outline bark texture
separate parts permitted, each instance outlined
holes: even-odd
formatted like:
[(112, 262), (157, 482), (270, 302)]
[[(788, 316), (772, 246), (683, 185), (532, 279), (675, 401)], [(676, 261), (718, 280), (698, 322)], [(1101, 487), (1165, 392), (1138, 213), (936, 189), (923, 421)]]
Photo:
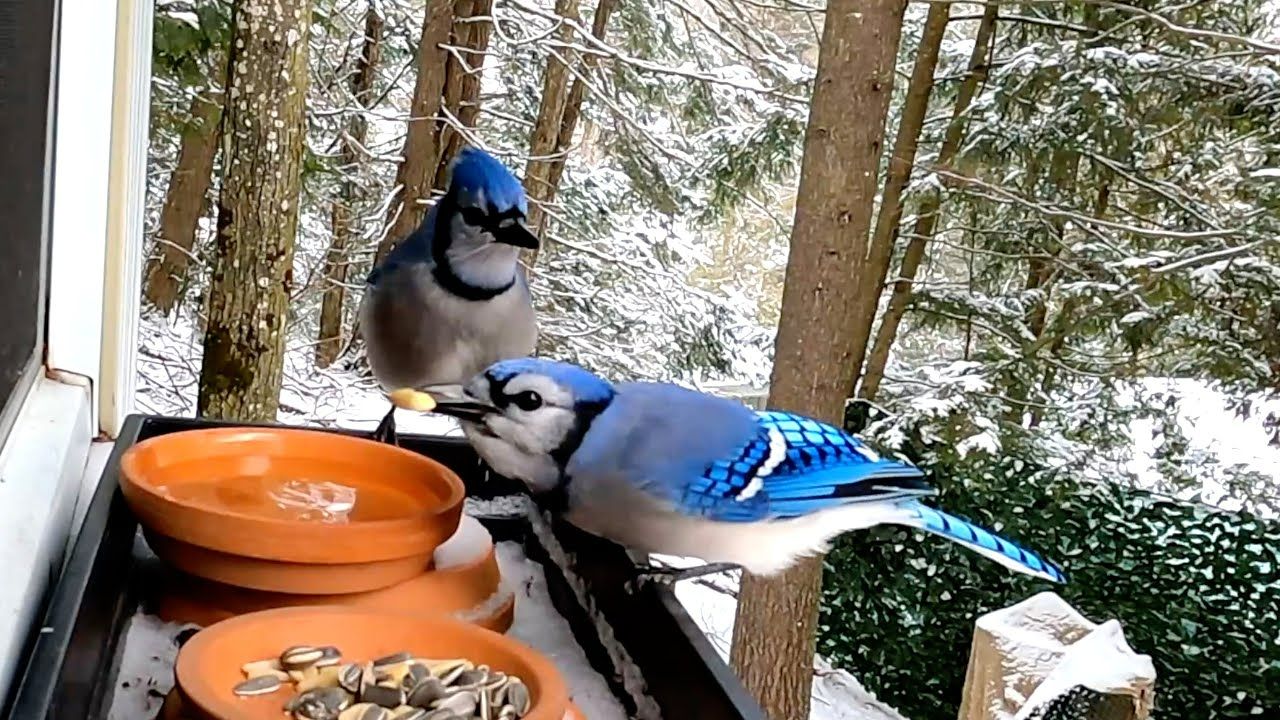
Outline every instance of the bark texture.
[[(523, 183), (529, 199), (528, 226), (538, 235), (545, 226), (545, 205), (554, 194), (549, 178), (556, 154), (568, 97), (568, 84), (569, 72), (566, 63), (575, 62), (576, 54), (557, 48), (563, 59), (549, 55), (543, 77), (543, 86), (539, 111), (530, 140), (529, 158), (526, 166)], [(556, 16), (577, 21), (579, 14), (579, 0), (556, 0), (555, 10)], [(565, 43), (572, 42), (572, 29), (562, 22), (555, 32), (557, 39)]]
[(377, 250), (374, 262), (380, 262), (398, 241), (404, 238), (420, 224), (425, 211), (425, 201), (430, 194), (439, 157), (436, 122), (441, 108), (446, 74), (447, 53), (441, 46), (448, 41), (452, 29), (455, 5), (452, 0), (430, 0), (427, 5), (418, 48), (418, 71), (401, 161), (397, 173), (395, 194), (389, 206), (388, 229)]
[(384, 22), (372, 1), (366, 12), (364, 34), (361, 53), (350, 79), (350, 88), (354, 104), (341, 141), (339, 155), (341, 166), (347, 174), (331, 207), (331, 240), (322, 272), (324, 286), (321, 304), (315, 360), (318, 367), (328, 367), (343, 349), (342, 322), (350, 260), (349, 255), (352, 232), (352, 216), (355, 206), (362, 198), (361, 185), (349, 176), (364, 157), (363, 149), (367, 134), (367, 120), (362, 113), (367, 109), (380, 56)]
[[(914, 278), (924, 257), (926, 247), (936, 231), (942, 202), (942, 195), (935, 190), (922, 201), (895, 281), (871, 351), (867, 359), (858, 394), (862, 399), (875, 400), (899, 326), (910, 300)], [(998, 18), (999, 2), (992, 0), (986, 4), (977, 32), (967, 74), (958, 91), (953, 111), (937, 160), (938, 167), (949, 167), (954, 161), (966, 128), (965, 114), (980, 84), (986, 77), (986, 60)]]
[(239, 0), (233, 8), (234, 26), (229, 62), (224, 123), (223, 175), (218, 206), (218, 227), (197, 407), (200, 416), (243, 421), (274, 421), (278, 409), (298, 212), (299, 183), (305, 127), (303, 113), (308, 81), (307, 62), (311, 5), (309, 0)]
[[(580, 118), (586, 90), (586, 84), (581, 78), (575, 77), (572, 81), (566, 101), (554, 153), (555, 157), (550, 162), (547, 171), (545, 188), (546, 196), (544, 202), (549, 203), (554, 201), (566, 163), (566, 153), (572, 142)], [(593, 19), (592, 35), (598, 40), (604, 41), (609, 19), (618, 4), (618, 0), (600, 0)], [(583, 75), (589, 77), (591, 71), (599, 64), (600, 58), (595, 54), (587, 54), (583, 59)], [(540, 238), (546, 231), (547, 225), (545, 213), (540, 216), (538, 224), (530, 226)]]
[(191, 256), (194, 251), (199, 219), (204, 214), (218, 148), (221, 138), (222, 94), (220, 73), (216, 91), (199, 94), (192, 100), (189, 109), (190, 120), (182, 136), (177, 163), (171, 177), (162, 208), (156, 239), (156, 253), (149, 258), (146, 269), (144, 291), (145, 298), (161, 313), (168, 314), (177, 305), (186, 283)]
[[(479, 101), (483, 67), (492, 30), (491, 20), (492, 0), (458, 0), (455, 6), (456, 15), (451, 36), (451, 44), (460, 49), (457, 55), (450, 53), (447, 59), (444, 98), (444, 106), (462, 127), (474, 129), (480, 107)], [(439, 136), (438, 145), (441, 149), (433, 183), (435, 189), (442, 189), (447, 185), (449, 164), (465, 144), (465, 138), (443, 116), (437, 126)], [(459, 61), (458, 54), (466, 63)]]
[[(850, 352), (860, 373), (865, 356), (881, 294), (893, 254), (904, 205), (903, 195), (911, 176), (920, 137), (932, 92), (941, 45), (950, 19), (950, 3), (943, 2), (930, 5), (918, 48), (911, 78), (908, 85), (896, 136), (889, 160), (878, 214), (868, 250), (868, 259), (861, 290), (863, 304), (852, 330), (852, 344)], [(858, 378), (857, 373), (847, 390), (850, 397), (855, 392)]]
[[(770, 388), (769, 407), (804, 413), (821, 420), (842, 423), (846, 396), (856, 370), (855, 359), (849, 356), (852, 323), (861, 306), (859, 289), (865, 266), (887, 110), (890, 102), (905, 0), (833, 0), (828, 5), (808, 123)], [(773, 720), (800, 720), (808, 717), (822, 566), (820, 558), (812, 558), (775, 578), (743, 577), (731, 655), (734, 668)]]

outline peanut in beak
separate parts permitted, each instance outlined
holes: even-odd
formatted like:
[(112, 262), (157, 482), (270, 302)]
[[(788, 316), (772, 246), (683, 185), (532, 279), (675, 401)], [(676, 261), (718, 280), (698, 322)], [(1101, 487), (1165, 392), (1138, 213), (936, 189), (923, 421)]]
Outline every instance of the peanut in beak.
[(429, 412), (435, 408), (437, 404), (435, 400), (430, 394), (418, 391), (411, 388), (399, 388), (389, 393), (388, 397), (395, 406), (400, 408), (423, 413)]

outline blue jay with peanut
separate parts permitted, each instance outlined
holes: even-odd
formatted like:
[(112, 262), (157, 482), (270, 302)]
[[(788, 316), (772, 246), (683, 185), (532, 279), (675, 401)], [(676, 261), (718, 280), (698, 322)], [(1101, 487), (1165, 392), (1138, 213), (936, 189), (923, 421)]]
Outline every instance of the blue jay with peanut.
[(964, 520), (921, 503), (936, 492), (913, 465), (881, 457), (861, 441), (835, 427), (787, 412), (752, 410), (734, 401), (663, 383), (611, 383), (577, 366), (541, 359), (523, 358), (497, 362), (468, 381), (458, 398), (434, 392), (435, 412), (458, 417), (471, 444), (494, 471), (524, 482), (534, 494), (584, 530), (642, 552), (702, 558), (708, 564), (686, 569), (644, 568), (647, 577), (671, 582), (738, 567), (757, 575), (775, 575), (803, 557), (823, 552), (833, 538), (847, 531), (886, 524), (905, 525), (945, 537), (1015, 571), (1056, 582), (1064, 582), (1062, 571), (1037, 555)]
[[(532, 355), (537, 339), (537, 325), (525, 274), (518, 261), (521, 248), (537, 249), (539, 240), (526, 228), (527, 200), (522, 185), (503, 164), (482, 150), (465, 147), (453, 162), (448, 191), (427, 214), (421, 226), (395, 247), (369, 275), (357, 315), (366, 344), (367, 356), (376, 380), (386, 389), (456, 386), (500, 359)], [(375, 438), (395, 443), (394, 405), (375, 430)]]

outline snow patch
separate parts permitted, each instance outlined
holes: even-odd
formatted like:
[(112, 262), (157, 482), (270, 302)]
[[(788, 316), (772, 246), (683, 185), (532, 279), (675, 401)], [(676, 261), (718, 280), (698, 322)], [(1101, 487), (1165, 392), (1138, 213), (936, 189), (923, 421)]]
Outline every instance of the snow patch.
[(603, 678), (592, 667), (573, 635), (568, 623), (555, 609), (550, 597), (542, 567), (526, 557), (522, 546), (515, 542), (502, 542), (496, 546), (501, 573), (517, 590), (515, 621), (508, 634), (535, 649), (552, 661), (566, 679), (574, 702), (590, 720), (626, 720), (627, 715)]
[(199, 626), (168, 623), (157, 617), (139, 612), (128, 621), (124, 634), (121, 662), (108, 711), (108, 720), (149, 720), (157, 715), (167, 695), (174, 686), (173, 668), (178, 652), (178, 638), (181, 633)]
[(1149, 656), (1136, 653), (1126, 643), (1119, 622), (1112, 619), (1100, 625), (1090, 621), (1053, 592), (1042, 592), (1020, 603), (985, 614), (977, 620), (960, 716), (1024, 720), (1038, 707), (1080, 685), (1102, 693), (1130, 694), (1148, 709), (1156, 672)]

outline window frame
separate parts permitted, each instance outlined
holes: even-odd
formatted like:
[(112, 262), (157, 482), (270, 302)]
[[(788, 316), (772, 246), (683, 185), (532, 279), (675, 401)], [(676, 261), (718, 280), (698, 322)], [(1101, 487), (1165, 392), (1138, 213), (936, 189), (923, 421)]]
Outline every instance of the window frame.
[[(43, 166), (40, 179), (40, 203), (38, 278), (36, 288), (35, 336), (32, 348), (8, 398), (0, 409), (0, 448), (4, 447), (32, 390), (42, 368), (47, 329), (52, 212), (52, 195), (54, 180), (58, 83), (60, 44), (60, 2), (56, 0), (18, 0), (4, 4), (12, 11), (15, 28), (26, 30), (44, 20), (43, 13), (47, 12), (50, 25), (47, 37), (49, 43), (44, 128)], [(42, 67), (47, 59), (34, 57), (29, 53), (22, 53), (12, 65), (11, 58), (0, 61), (0, 75), (5, 74), (33, 77), (44, 74), (32, 71)], [(0, 175), (23, 172), (29, 168), (9, 167), (9, 156), (0, 157)], [(5, 227), (13, 227), (8, 217), (0, 219)], [(41, 36), (37, 34), (23, 33), (30, 41)], [(9, 79), (1, 78), (0, 85), (9, 86)], [(17, 143), (17, 131), (8, 140)], [(9, 123), (6, 119), (0, 118), (0, 123)]]

